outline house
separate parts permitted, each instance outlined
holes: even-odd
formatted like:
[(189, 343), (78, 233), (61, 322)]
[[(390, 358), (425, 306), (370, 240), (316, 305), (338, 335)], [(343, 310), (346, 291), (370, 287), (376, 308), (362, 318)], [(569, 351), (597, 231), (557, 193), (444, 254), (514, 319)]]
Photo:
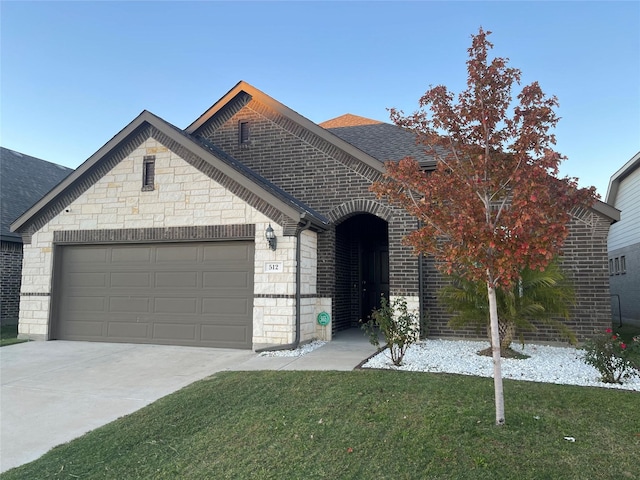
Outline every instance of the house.
[[(376, 199), (368, 187), (384, 173), (383, 161), (415, 154), (425, 168), (433, 168), (434, 162), (416, 148), (412, 135), (392, 125), (347, 114), (319, 126), (247, 83), (241, 81), (183, 131), (145, 110), (46, 196), (12, 224), (12, 229), (22, 234), (25, 244), (25, 268), (21, 300), (20, 336), (38, 339), (94, 340), (258, 349), (273, 346), (288, 346), (316, 338), (329, 340), (336, 332), (359, 325), (359, 319), (367, 317), (382, 295), (406, 297), (409, 306), (429, 320), (422, 330), (432, 336), (477, 335), (477, 331), (453, 332), (446, 325), (448, 317), (435, 298), (443, 280), (430, 259), (416, 257), (401, 239), (416, 227), (415, 218)], [(581, 337), (610, 323), (606, 238), (617, 211), (600, 201), (591, 209), (575, 212), (565, 258), (579, 296), (572, 326)], [(532, 334), (537, 340), (553, 339), (552, 333), (542, 330)]]
[(608, 237), (608, 249), (610, 284), (614, 317), (614, 322), (633, 323), (640, 325), (640, 152), (638, 152), (619, 170), (610, 178), (606, 199), (607, 203), (620, 210), (620, 220), (612, 225)]
[(19, 234), (11, 232), (9, 227), (14, 220), (41, 198), (56, 184), (68, 175), (72, 169), (55, 164), (2, 147), (0, 147), (0, 205), (1, 209), (0, 226), (0, 325), (14, 325), (18, 323), (21, 278), (22, 272), (22, 240)]

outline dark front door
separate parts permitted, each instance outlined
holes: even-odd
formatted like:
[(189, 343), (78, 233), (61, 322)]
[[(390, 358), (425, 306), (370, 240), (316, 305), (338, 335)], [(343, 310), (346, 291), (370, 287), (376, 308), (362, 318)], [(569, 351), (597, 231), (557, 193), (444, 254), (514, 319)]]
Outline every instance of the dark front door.
[(364, 322), (368, 320), (374, 308), (379, 308), (381, 295), (384, 295), (388, 300), (389, 294), (389, 255), (387, 243), (381, 240), (370, 243), (363, 243), (362, 246), (360, 259), (361, 295), (361, 317)]

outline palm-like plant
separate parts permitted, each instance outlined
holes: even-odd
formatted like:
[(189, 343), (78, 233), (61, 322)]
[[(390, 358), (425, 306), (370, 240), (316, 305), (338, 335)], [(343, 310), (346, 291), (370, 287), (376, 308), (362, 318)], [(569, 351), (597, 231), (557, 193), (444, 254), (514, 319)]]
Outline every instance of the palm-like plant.
[[(575, 302), (574, 290), (568, 282), (557, 261), (552, 261), (544, 271), (526, 269), (522, 271), (519, 282), (509, 291), (502, 288), (496, 290), (498, 308), (501, 354), (505, 356), (517, 332), (523, 342), (522, 332), (526, 330), (536, 330), (536, 324), (540, 323), (553, 327), (564, 338), (572, 343), (576, 342), (575, 334), (559, 319), (569, 319), (570, 308)], [(454, 275), (450, 284), (440, 291), (440, 298), (450, 313), (455, 313), (448, 324), (455, 329), (472, 325), (488, 328), (489, 320), (487, 289), (485, 284), (470, 282)]]

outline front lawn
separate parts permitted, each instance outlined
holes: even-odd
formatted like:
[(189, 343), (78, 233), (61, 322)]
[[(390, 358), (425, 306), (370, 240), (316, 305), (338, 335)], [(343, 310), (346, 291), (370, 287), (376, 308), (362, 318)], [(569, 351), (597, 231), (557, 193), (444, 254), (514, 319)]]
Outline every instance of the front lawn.
[(17, 339), (18, 331), (18, 325), (8, 325), (0, 327), (0, 347), (14, 344), (26, 342), (27, 340)]
[(459, 375), (360, 370), (349, 372), (225, 372), (193, 384), (141, 410), (53, 450), (36, 461), (6, 473), (2, 479), (110, 478), (197, 479), (534, 479), (613, 479), (638, 478), (638, 452), (640, 448), (639, 394), (635, 392), (504, 380), (507, 426), (494, 427), (493, 380)]

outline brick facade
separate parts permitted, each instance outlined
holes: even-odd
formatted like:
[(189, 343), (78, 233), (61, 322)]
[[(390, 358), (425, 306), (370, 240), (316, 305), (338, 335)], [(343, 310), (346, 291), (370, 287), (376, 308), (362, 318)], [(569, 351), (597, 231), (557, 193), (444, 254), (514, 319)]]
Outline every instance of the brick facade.
[[(288, 119), (254, 100), (245, 100), (226, 115), (224, 122), (217, 118), (215, 123), (201, 128), (200, 133), (226, 152), (269, 180), (328, 217), (333, 223), (332, 228), (318, 236), (318, 296), (333, 299), (333, 319), (356, 318), (353, 286), (355, 273), (348, 259), (354, 256), (353, 245), (336, 243), (336, 227), (354, 214), (371, 213), (388, 222), (390, 274), (390, 292), (392, 296), (404, 295), (416, 304), (420, 294), (418, 258), (402, 242), (402, 238), (416, 227), (415, 220), (402, 211), (382, 204), (369, 191), (370, 184), (380, 178), (380, 172), (362, 164)], [(611, 221), (591, 211), (576, 212), (564, 253), (564, 265), (576, 291), (577, 302), (568, 325), (581, 340), (610, 323), (609, 283), (606, 260), (606, 237)], [(428, 335), (435, 337), (455, 337), (484, 338), (484, 333), (471, 329), (453, 330), (447, 326), (450, 316), (438, 301), (437, 296), (445, 281), (429, 257), (422, 260), (423, 283), (422, 299)], [(557, 339), (556, 332), (542, 325), (537, 331), (525, 333), (525, 338), (531, 341), (549, 342)], [(241, 145), (238, 140), (238, 125), (241, 121), (251, 124), (251, 141), (249, 145)]]
[[(570, 233), (563, 250), (562, 267), (576, 293), (576, 303), (570, 314), (570, 320), (564, 322), (576, 335), (579, 342), (592, 335), (596, 331), (602, 331), (611, 326), (611, 317), (608, 266), (606, 262), (607, 236), (610, 224), (609, 220), (591, 210), (573, 211), (574, 217), (570, 224)], [(425, 283), (423, 298), (427, 309), (428, 321), (428, 337), (443, 337), (486, 338), (485, 332), (473, 328), (452, 330), (447, 324), (451, 316), (437, 300), (438, 291), (446, 285), (446, 280), (435, 268), (433, 260), (427, 257), (424, 261)], [(538, 325), (537, 331), (523, 332), (525, 340), (539, 342), (556, 342), (558, 337), (555, 330), (544, 325)]]
[[(402, 237), (410, 231), (412, 222), (404, 212), (380, 203), (368, 189), (373, 181), (380, 179), (380, 172), (349, 155), (283, 116), (252, 99), (223, 123), (217, 122), (202, 127), (199, 133), (225, 152), (314, 209), (331, 219), (334, 227), (318, 235), (318, 297), (334, 299), (332, 318), (354, 318), (353, 294), (343, 291), (353, 284), (353, 278), (347, 278), (349, 271), (336, 275), (336, 271), (342, 272), (346, 266), (336, 264), (336, 260), (354, 253), (342, 251), (337, 253), (335, 226), (356, 214), (369, 213), (389, 222), (390, 289), (392, 294), (418, 296), (418, 261), (409, 248), (402, 245)], [(240, 122), (250, 122), (251, 138), (249, 146), (238, 142), (238, 126)]]
[[(295, 116), (262, 97), (240, 92), (187, 132), (213, 152), (249, 168), (241, 174), (259, 176), (294, 199), (330, 221), (325, 230), (301, 232), (301, 264), (296, 266), (296, 219), (288, 217), (241, 181), (219, 169), (171, 132), (147, 125), (131, 132), (124, 142), (93, 165), (46, 208), (34, 215), (22, 232), (25, 239), (20, 335), (45, 339), (49, 333), (49, 308), (55, 246), (67, 242), (98, 242), (188, 240), (192, 237), (210, 239), (222, 234), (245, 238), (249, 230), (255, 242), (253, 337), (254, 347), (292, 342), (295, 330), (296, 307), (295, 276), (297, 267), (301, 269), (300, 303), (302, 340), (331, 339), (331, 329), (354, 326), (361, 316), (359, 265), (362, 241), (385, 230), (388, 259), (389, 296), (405, 296), (414, 312), (422, 305), (426, 326), (421, 333), (436, 337), (479, 337), (473, 330), (453, 331), (446, 325), (450, 317), (436, 299), (444, 280), (429, 257), (420, 259), (402, 243), (403, 237), (417, 227), (416, 220), (403, 211), (378, 201), (368, 188), (381, 177), (383, 165), (353, 149), (339, 147), (341, 140), (316, 126), (295, 120)], [(610, 323), (606, 241), (610, 220), (591, 211), (576, 212), (565, 250), (564, 266), (576, 288), (578, 300), (569, 325), (582, 338)], [(146, 155), (155, 155), (155, 189), (141, 192), (142, 166)], [(269, 250), (264, 239), (264, 230), (271, 223), (279, 240), (277, 251)], [(550, 341), (556, 339), (554, 332), (541, 329), (526, 337), (531, 340)], [(283, 262), (284, 271), (275, 275), (264, 271), (264, 262)], [(331, 312), (332, 326), (319, 327), (315, 319), (321, 311)], [(357, 215), (361, 221), (357, 239), (344, 226)], [(239, 139), (239, 123), (248, 122), (250, 135), (247, 143)]]
[(0, 244), (0, 325), (13, 325), (18, 324), (20, 296), (22, 261), (22, 244), (18, 242), (10, 242), (2, 241)]

